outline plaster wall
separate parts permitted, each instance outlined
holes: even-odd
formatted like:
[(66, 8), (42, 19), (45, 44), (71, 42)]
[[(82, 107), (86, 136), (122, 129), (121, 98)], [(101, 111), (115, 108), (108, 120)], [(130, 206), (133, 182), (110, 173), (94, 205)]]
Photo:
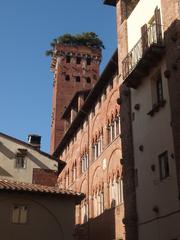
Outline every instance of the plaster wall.
[(144, 24), (148, 23), (154, 14), (154, 11), (156, 7), (160, 8), (161, 10), (161, 0), (140, 0), (131, 14), (127, 20), (128, 38), (128, 52), (131, 51), (131, 50), (139, 40), (141, 37), (141, 28)]
[[(56, 171), (57, 171), (58, 167), (58, 163), (50, 158), (43, 155), (39, 152), (35, 150), (30, 147), (24, 145), (13, 141), (2, 136), (0, 136), (0, 177), (12, 180), (16, 180), (19, 181), (32, 183), (33, 171), (34, 168), (50, 169)], [(23, 149), (27, 149), (27, 155), (25, 156), (26, 162), (26, 168), (16, 168), (16, 154), (19, 148)]]
[[(37, 239), (49, 240), (54, 238), (61, 240), (73, 240), (74, 222), (74, 218), (75, 214), (74, 210), (75, 206), (75, 203), (73, 199), (62, 199), (55, 197), (45, 195), (39, 196), (31, 194), (19, 193), (21, 194), (11, 193), (1, 193), (0, 200), (0, 213), (1, 211), (0, 220), (0, 224), (1, 238), (8, 240), (14, 240), (18, 239), (21, 240), (26, 239), (28, 240)], [(27, 223), (23, 224), (16, 224), (12, 223), (12, 209), (14, 204), (27, 205), (28, 208)]]
[[(140, 226), (139, 230), (140, 232), (140, 239), (149, 239), (153, 236), (158, 238), (158, 235), (156, 217), (165, 216), (179, 209), (179, 205), (177, 183), (176, 169), (174, 155), (173, 140), (171, 122), (170, 104), (169, 100), (168, 83), (163, 73), (166, 69), (165, 61), (162, 61), (159, 66), (152, 71), (149, 76), (143, 79), (142, 83), (137, 90), (131, 89), (132, 103), (131, 107), (134, 115), (134, 122), (132, 120), (135, 167), (138, 171), (138, 184), (136, 188), (138, 218)], [(152, 108), (151, 81), (153, 75), (157, 70), (161, 66), (161, 72), (163, 83), (163, 92), (166, 103), (164, 107), (162, 108), (152, 116), (147, 114)], [(169, 164), (170, 172), (170, 176), (164, 180), (160, 180), (160, 175), (158, 155), (165, 151), (168, 151)], [(158, 220), (160, 225), (165, 226), (166, 218)], [(157, 205), (159, 209), (159, 213), (158, 215), (152, 210)], [(134, 109), (135, 104), (140, 104), (140, 110), (138, 111)], [(146, 238), (144, 234), (147, 234), (152, 230), (150, 237)], [(174, 224), (169, 217), (169, 227)], [(143, 144), (144, 150), (140, 152), (139, 147)], [(155, 165), (155, 171), (152, 171), (151, 166)], [(156, 221), (153, 223), (147, 223), (150, 221)], [(161, 235), (162, 226), (159, 231)]]

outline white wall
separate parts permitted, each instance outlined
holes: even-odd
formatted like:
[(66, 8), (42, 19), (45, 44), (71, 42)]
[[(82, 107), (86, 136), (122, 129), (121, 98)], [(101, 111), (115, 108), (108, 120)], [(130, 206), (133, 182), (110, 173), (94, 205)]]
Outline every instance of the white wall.
[(154, 14), (155, 8), (158, 6), (161, 10), (161, 0), (140, 0), (139, 2), (127, 20), (128, 32), (128, 51), (130, 51), (138, 41), (141, 37), (141, 28), (144, 24), (148, 23)]
[[(32, 183), (33, 168), (39, 168), (46, 169), (57, 170), (58, 166), (58, 163), (50, 158), (43, 155), (30, 147), (24, 145), (13, 141), (9, 139), (2, 136), (0, 136), (0, 177), (3, 178), (20, 181)], [(27, 149), (27, 156), (25, 157), (27, 162), (27, 165), (25, 169), (16, 168), (15, 166), (16, 160), (16, 154), (18, 150), (18, 148)]]
[[(6, 240), (45, 240), (55, 239), (62, 240), (73, 240), (74, 227), (75, 221), (75, 198), (70, 198), (58, 197), (46, 194), (41, 196), (37, 194), (27, 193), (23, 193), (19, 194), (14, 192), (6, 193), (1, 191), (0, 202), (0, 223), (1, 239)], [(12, 224), (12, 211), (13, 205), (17, 205), (15, 204), (25, 205), (28, 207), (27, 218), (27, 223), (23, 224)]]
[[(171, 125), (171, 118), (169, 98), (167, 79), (164, 76), (164, 72), (166, 68), (165, 63), (161, 62), (161, 70), (163, 81), (163, 91), (166, 102), (165, 106), (155, 113), (152, 117), (146, 114), (152, 109), (151, 82), (151, 77), (158, 70), (154, 68), (149, 76), (143, 79), (141, 84), (137, 90), (131, 89), (132, 97), (132, 110), (135, 114), (135, 119), (132, 123), (133, 129), (133, 139), (135, 163), (135, 168), (138, 169), (138, 177), (139, 183), (136, 189), (137, 199), (138, 220), (140, 224), (153, 219), (156, 218), (156, 214), (152, 211), (153, 207), (157, 205), (159, 208), (159, 216), (163, 216), (178, 210), (179, 206), (177, 183), (175, 160), (170, 154), (174, 154), (172, 130)], [(162, 181), (160, 180), (158, 155), (167, 150), (168, 151), (169, 157), (170, 176)], [(157, 227), (157, 219), (154, 224), (150, 223), (145, 224), (140, 227), (140, 240), (146, 239), (148, 240), (153, 238), (143, 235), (147, 233), (147, 228), (150, 236), (152, 235), (154, 240), (167, 239), (165, 238), (156, 238), (158, 231), (164, 230)], [(136, 111), (134, 108), (135, 104), (140, 104), (140, 110)], [(143, 153), (139, 149), (140, 144), (144, 146)], [(169, 227), (174, 224), (169, 217)], [(153, 163), (155, 166), (155, 171), (150, 170)], [(159, 224), (161, 224), (161, 220), (158, 220)], [(164, 226), (168, 226), (167, 222)]]

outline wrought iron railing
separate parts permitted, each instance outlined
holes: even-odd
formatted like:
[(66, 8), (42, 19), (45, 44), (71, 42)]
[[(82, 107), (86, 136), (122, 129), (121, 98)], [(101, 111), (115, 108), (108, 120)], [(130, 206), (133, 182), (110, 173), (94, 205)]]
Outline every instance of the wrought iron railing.
[(162, 26), (157, 24), (152, 24), (142, 35), (140, 39), (133, 48), (128, 54), (122, 63), (123, 75), (123, 79), (125, 79), (132, 71), (143, 57), (143, 56), (150, 47), (154, 45), (155, 46), (162, 46), (163, 42), (162, 41)]

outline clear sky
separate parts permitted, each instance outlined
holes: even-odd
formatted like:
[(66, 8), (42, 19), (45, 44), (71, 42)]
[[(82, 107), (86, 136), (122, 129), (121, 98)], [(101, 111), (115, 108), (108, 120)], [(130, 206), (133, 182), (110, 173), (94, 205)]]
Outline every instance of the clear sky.
[(50, 140), (51, 109), (52, 99), (52, 88), (53, 76), (50, 70), (50, 58), (46, 57), (44, 53), (49, 48), (51, 40), (60, 35), (67, 33), (95, 32), (103, 41), (106, 48), (103, 52), (103, 58), (101, 66), (101, 72), (116, 48), (116, 31), (115, 8), (104, 5), (102, 0), (9, 0), (1, 0), (0, 15), (0, 110), (0, 131), (27, 142), (27, 137), (29, 133), (34, 133), (42, 136), (42, 150), (49, 152)]

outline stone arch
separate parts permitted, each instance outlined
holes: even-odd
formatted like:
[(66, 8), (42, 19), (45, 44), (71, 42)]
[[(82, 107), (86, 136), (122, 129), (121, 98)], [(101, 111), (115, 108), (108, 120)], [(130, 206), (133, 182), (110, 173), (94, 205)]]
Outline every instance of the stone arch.
[(92, 174), (91, 188), (90, 187), (91, 191), (91, 195), (93, 192), (93, 191), (101, 185), (102, 185), (103, 181), (103, 171), (101, 167), (102, 166), (97, 166), (95, 170), (94, 171), (93, 176)]
[[(26, 235), (29, 234), (30, 235), (32, 231), (33, 232), (36, 232), (37, 235), (41, 235), (43, 229), (43, 233), (48, 235), (47, 238), (47, 240), (49, 235), (49, 238), (52, 237), (52, 234), (55, 230), (59, 237), (60, 240), (65, 240), (65, 236), (63, 229), (62, 224), (57, 217), (46, 205), (39, 201), (29, 196), (27, 196), (23, 197), (15, 195), (17, 196), (14, 198), (13, 199), (13, 204), (17, 199), (17, 202), (26, 203), (32, 204), (33, 202), (34, 207), (38, 206), (38, 213), (47, 214), (48, 214), (48, 218), (46, 215), (44, 218), (40, 217), (41, 221), (43, 218), (44, 220), (48, 219), (47, 224), (48, 227), (46, 228), (40, 229), (36, 226), (33, 231), (33, 227), (30, 228), (29, 233), (28, 233), (28, 229), (26, 232)], [(6, 198), (0, 200), (1, 205), (4, 201), (6, 205), (7, 207), (8, 201), (10, 205), (12, 205), (12, 201), (11, 198), (8, 197)], [(51, 233), (50, 232), (49, 230), (51, 226), (50, 224), (51, 220), (52, 222), (53, 229)], [(38, 221), (37, 216), (36, 217), (36, 221)], [(42, 226), (40, 225), (39, 225), (40, 227)], [(22, 235), (21, 236), (22, 238)]]
[(80, 185), (79, 190), (79, 192), (83, 192), (82, 193), (86, 194), (87, 197), (88, 193), (87, 190), (88, 192), (87, 180), (88, 179), (84, 178)]
[(115, 89), (111, 94), (108, 101), (107, 105), (106, 114), (106, 123), (113, 117), (111, 116), (115, 116), (116, 111), (119, 110), (119, 105), (117, 103), (118, 89)]
[(122, 169), (121, 165), (120, 160), (122, 156), (122, 153), (120, 148), (115, 148), (117, 149), (114, 149), (110, 156), (107, 167), (107, 178), (109, 178), (113, 176), (113, 175), (117, 175), (117, 174), (121, 175), (122, 173)]
[(98, 113), (95, 118), (92, 125), (92, 132), (91, 130), (92, 134), (92, 138), (93, 137), (98, 134), (98, 133), (102, 126), (99, 124), (101, 124), (100, 113)]
[(88, 147), (87, 144), (88, 146), (88, 133), (89, 132), (85, 131), (82, 136), (80, 143), (80, 153), (81, 155), (83, 150), (84, 152), (84, 149)]

